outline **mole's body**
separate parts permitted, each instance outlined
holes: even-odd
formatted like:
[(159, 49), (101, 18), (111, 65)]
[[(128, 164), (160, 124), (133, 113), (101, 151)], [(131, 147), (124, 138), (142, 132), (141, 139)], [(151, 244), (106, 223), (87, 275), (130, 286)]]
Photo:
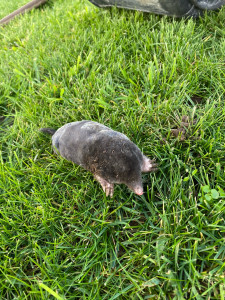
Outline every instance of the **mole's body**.
[(143, 190), (141, 173), (155, 171), (157, 166), (155, 163), (142, 154), (139, 148), (123, 134), (96, 122), (83, 120), (66, 124), (57, 130), (55, 130), (44, 128), (40, 130), (52, 134), (52, 141), (53, 147), (55, 152), (60, 154), (64, 158), (77, 164), (94, 174), (95, 179), (100, 183), (107, 196), (113, 196), (114, 183), (122, 183), (126, 185), (138, 195), (143, 195)]

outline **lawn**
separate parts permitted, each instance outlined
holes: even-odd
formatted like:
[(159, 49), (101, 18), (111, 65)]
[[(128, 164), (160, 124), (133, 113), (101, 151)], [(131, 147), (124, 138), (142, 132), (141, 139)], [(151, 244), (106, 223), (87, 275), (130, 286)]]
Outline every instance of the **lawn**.
[[(210, 12), (198, 20), (183, 20), (115, 9), (99, 9), (87, 1), (55, 0), (44, 6), (20, 17), (0, 29), (0, 231), (0, 300), (77, 299), (225, 299), (225, 169), (225, 8), (217, 12)], [(145, 194), (137, 197), (123, 185), (117, 185), (113, 198), (107, 198), (91, 174), (79, 167), (55, 155), (52, 150), (50, 138), (39, 132), (40, 127), (60, 127), (65, 123), (85, 119), (90, 119), (104, 124), (127, 135), (148, 156), (157, 160), (160, 169), (155, 173), (143, 175)], [(7, 0), (1, 0), (1, 17), (11, 12)]]
[(21, 7), (29, 2), (30, 1), (24, 0), (6, 0), (1, 0), (0, 5), (0, 19), (4, 18), (7, 15), (11, 13), (15, 10)]

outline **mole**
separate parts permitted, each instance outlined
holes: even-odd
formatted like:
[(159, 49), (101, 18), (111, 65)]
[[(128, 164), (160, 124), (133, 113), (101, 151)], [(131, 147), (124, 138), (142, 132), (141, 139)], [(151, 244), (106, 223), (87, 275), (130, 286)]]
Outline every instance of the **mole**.
[(49, 128), (43, 128), (39, 131), (52, 135), (52, 144), (55, 153), (60, 155), (64, 158), (78, 165), (91, 172), (102, 187), (106, 195), (112, 197), (114, 192), (114, 184), (124, 184), (137, 195), (143, 195), (143, 186), (141, 173), (146, 172), (152, 172), (157, 170), (157, 164), (155, 160), (151, 160), (143, 154), (139, 148), (124, 134), (113, 130), (106, 126), (97, 122), (86, 120), (82, 120), (65, 124), (57, 130)]

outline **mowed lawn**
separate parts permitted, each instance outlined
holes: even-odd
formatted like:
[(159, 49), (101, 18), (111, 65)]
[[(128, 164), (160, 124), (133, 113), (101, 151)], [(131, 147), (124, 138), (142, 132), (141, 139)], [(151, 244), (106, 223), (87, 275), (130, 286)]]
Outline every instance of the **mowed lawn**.
[(0, 3), (0, 19), (1, 19), (13, 12), (15, 10), (16, 10), (29, 2), (30, 1), (22, 0), (7, 0), (2, 0)]
[[(20, 17), (0, 29), (0, 254), (0, 300), (77, 299), (225, 299), (225, 172), (225, 8), (217, 12), (209, 12), (200, 20), (183, 20), (115, 9), (99, 9), (87, 1), (55, 0), (44, 6)], [(66, 122), (88, 119), (100, 122), (127, 135), (148, 156), (157, 160), (160, 169), (155, 173), (143, 175), (145, 193), (141, 197), (134, 194), (123, 185), (116, 185), (113, 198), (106, 197), (100, 186), (89, 172), (55, 155), (51, 147), (51, 139), (38, 131), (42, 127), (58, 128)], [(1, 0), (1, 17), (11, 12), (9, 1)]]

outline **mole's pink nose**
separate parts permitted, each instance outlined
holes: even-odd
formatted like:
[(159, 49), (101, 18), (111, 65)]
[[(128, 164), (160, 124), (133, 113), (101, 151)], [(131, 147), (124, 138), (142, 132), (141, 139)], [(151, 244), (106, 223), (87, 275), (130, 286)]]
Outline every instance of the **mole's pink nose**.
[(137, 187), (134, 189), (134, 193), (138, 195), (143, 195), (143, 188), (141, 187)]
[(143, 195), (143, 190), (142, 192), (136, 193), (138, 195)]

